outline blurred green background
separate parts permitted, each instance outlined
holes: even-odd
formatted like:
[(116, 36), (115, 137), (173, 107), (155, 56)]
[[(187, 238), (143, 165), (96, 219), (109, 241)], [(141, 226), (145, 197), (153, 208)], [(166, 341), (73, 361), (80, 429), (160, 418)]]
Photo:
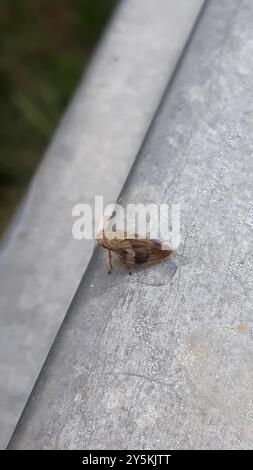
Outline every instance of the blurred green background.
[(0, 31), (1, 35), (0, 52), (0, 218), (0, 236), (2, 235), (40, 160), (51, 136), (77, 84), (92, 50), (111, 14), (117, 0), (0, 0)]

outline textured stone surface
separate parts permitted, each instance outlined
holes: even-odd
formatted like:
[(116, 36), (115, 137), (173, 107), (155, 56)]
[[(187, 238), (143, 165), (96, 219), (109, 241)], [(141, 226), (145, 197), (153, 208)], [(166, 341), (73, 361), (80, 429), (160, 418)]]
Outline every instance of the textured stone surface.
[(166, 263), (136, 272), (130, 277), (118, 265), (111, 276), (107, 276), (106, 254), (101, 248), (95, 252), (12, 440), (10, 448), (114, 448), (147, 449), (178, 448), (238, 449), (253, 448), (253, 329), (252, 314), (253, 260), (252, 245), (253, 223), (252, 159), (253, 137), (253, 72), (252, 36), (253, 4), (251, 0), (213, 0), (208, 3), (197, 29), (128, 179), (122, 195), (123, 203), (173, 202), (181, 204), (181, 246)]
[(0, 448), (7, 443), (31, 390), (84, 272), (93, 250), (93, 242), (78, 242), (71, 237), (72, 205), (81, 202), (93, 204), (94, 194), (102, 194), (107, 202), (115, 201), (137, 153), (193, 25), (203, 0), (124, 0), (117, 11), (88, 69), (33, 182), (22, 209), (16, 218), (0, 257), (0, 427)]

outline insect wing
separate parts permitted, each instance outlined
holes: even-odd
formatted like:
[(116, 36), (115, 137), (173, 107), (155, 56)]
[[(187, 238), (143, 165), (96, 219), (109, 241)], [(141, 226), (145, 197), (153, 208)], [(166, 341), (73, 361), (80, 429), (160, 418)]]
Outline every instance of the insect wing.
[(123, 240), (119, 240), (117, 252), (122, 259), (130, 265), (134, 265), (135, 264), (139, 265), (150, 264), (158, 262), (169, 256), (171, 254), (171, 250), (168, 249), (164, 250), (162, 248), (162, 244), (158, 241), (154, 240), (136, 239), (127, 239)]

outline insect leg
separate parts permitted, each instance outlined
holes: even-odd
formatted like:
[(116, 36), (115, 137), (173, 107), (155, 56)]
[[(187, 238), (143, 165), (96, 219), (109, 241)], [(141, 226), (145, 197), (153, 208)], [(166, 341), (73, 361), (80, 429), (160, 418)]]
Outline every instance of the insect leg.
[(112, 269), (112, 254), (111, 250), (108, 250), (108, 257), (109, 265), (109, 269), (108, 273), (111, 273)]
[(134, 255), (132, 251), (129, 250), (128, 252), (127, 250), (122, 253), (121, 258), (124, 264), (128, 270), (130, 276), (132, 273), (131, 268), (133, 264)]
[(123, 262), (127, 269), (128, 269), (129, 275), (133, 275), (132, 274), (131, 268), (127, 261), (123, 259)]

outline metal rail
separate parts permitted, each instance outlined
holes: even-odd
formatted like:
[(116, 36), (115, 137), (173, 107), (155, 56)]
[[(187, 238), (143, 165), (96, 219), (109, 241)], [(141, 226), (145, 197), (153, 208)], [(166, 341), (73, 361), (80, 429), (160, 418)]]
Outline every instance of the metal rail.
[(253, 222), (252, 158), (253, 138), (253, 75), (252, 34), (253, 4), (251, 0), (211, 0), (207, 6), (150, 130), (121, 195), (122, 203), (179, 202), (181, 206), (182, 245), (166, 263), (128, 275), (118, 266), (111, 276), (107, 275), (105, 254), (100, 248), (93, 256), (9, 446), (10, 449), (99, 449), (227, 448), (253, 448), (252, 420), (253, 416), (252, 394), (253, 390), (252, 300), (253, 272), (252, 238)]
[(75, 203), (83, 202), (93, 204), (94, 194), (102, 194), (106, 202), (116, 200), (145, 135), (198, 14), (204, 0), (123, 0), (116, 11), (69, 108), (37, 173), (21, 210), (15, 220), (1, 253), (0, 264), (0, 447), (5, 447), (16, 424), (92, 254), (94, 246), (92, 242), (79, 242), (71, 238), (72, 208)]

